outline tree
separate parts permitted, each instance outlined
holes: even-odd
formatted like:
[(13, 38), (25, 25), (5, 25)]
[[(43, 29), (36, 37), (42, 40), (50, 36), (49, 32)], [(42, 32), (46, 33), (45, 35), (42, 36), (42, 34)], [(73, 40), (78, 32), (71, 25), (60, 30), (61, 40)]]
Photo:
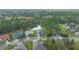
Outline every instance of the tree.
[(52, 44), (56, 43), (55, 42), (54, 38), (53, 40), (52, 38)]
[(75, 45), (74, 39), (72, 39), (69, 44), (69, 48), (67, 49), (73, 50), (74, 48), (74, 43)]

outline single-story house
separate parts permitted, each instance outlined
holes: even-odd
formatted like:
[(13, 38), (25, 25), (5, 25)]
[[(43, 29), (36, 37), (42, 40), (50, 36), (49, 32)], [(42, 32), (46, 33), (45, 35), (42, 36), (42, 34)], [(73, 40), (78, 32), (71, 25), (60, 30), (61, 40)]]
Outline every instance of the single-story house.
[(75, 27), (76, 29), (75, 23), (67, 23), (63, 25), (66, 27), (64, 28), (66, 28), (72, 32), (75, 32)]
[(2, 34), (4, 35), (0, 35), (0, 40), (10, 40), (9, 34)]
[(25, 31), (25, 36), (28, 37), (33, 34), (33, 31), (29, 30), (27, 31)]
[(62, 37), (62, 36), (58, 34), (55, 34), (51, 37), (56, 40), (60, 39), (61, 41)]
[(75, 32), (75, 36), (78, 37), (79, 37), (79, 30), (76, 30)]
[(75, 35), (77, 37), (79, 37), (79, 26), (78, 25), (76, 26)]

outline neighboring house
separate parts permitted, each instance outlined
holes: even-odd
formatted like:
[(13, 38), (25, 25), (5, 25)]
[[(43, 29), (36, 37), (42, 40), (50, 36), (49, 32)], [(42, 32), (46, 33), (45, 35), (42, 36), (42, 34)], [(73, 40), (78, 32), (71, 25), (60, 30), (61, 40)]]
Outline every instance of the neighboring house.
[(75, 32), (76, 28), (75, 30), (76, 26), (75, 23), (68, 23), (64, 24), (64, 27), (71, 31), (71, 32)]
[(79, 31), (76, 31), (75, 34), (76, 37), (79, 37)]
[(42, 30), (42, 28), (39, 24), (38, 26), (33, 28), (32, 30), (38, 31), (36, 30)]
[(78, 37), (79, 37), (79, 25), (76, 25), (75, 36)]
[(36, 39), (40, 40), (43, 33), (42, 30), (42, 28), (39, 24), (38, 26), (33, 28), (30, 30), (25, 31), (25, 35), (28, 39), (30, 36), (30, 35), (34, 35), (35, 31), (37, 36), (35, 39), (38, 40)]
[(9, 34), (2, 34), (4, 35), (0, 35), (0, 40), (10, 40)]
[(68, 29), (70, 28), (68, 24), (66, 23), (65, 25), (64, 23), (64, 27)]
[(76, 28), (75, 30), (75, 23), (70, 23), (69, 26), (70, 26), (70, 30), (71, 32), (75, 32)]
[(33, 28), (32, 31), (36, 31), (37, 33), (37, 39), (40, 40), (43, 33), (42, 30), (42, 28), (39, 24), (38, 26)]
[(13, 18), (10, 16), (5, 16), (5, 20), (11, 20)]
[(61, 41), (62, 37), (62, 36), (58, 34), (55, 34), (51, 37), (56, 40), (60, 39)]
[(33, 31), (29, 30), (27, 31), (25, 31), (25, 36), (28, 37), (33, 34)]
[(13, 40), (18, 39), (19, 39), (20, 35), (20, 33), (19, 32), (15, 32), (10, 35), (12, 35), (12, 39), (15, 39)]

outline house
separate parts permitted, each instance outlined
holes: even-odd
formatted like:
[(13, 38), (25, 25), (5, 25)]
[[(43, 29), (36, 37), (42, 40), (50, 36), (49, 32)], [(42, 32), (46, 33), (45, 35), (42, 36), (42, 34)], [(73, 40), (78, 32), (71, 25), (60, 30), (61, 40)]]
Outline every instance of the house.
[(38, 26), (33, 28), (32, 31), (36, 31), (37, 33), (37, 35), (41, 35), (42, 33), (42, 28), (39, 24)]
[(68, 29), (70, 28), (67, 22), (65, 25), (64, 23), (64, 27)]
[(75, 34), (76, 37), (79, 37), (79, 31), (76, 31)]
[(69, 26), (70, 26), (70, 30), (71, 32), (75, 32), (76, 27), (75, 29), (75, 23), (70, 23)]
[(10, 35), (12, 36), (12, 40), (13, 38), (14, 40), (19, 38), (20, 37), (20, 33), (18, 32), (14, 32)]
[(75, 36), (78, 37), (79, 37), (79, 28), (77, 27), (75, 32)]
[(10, 38), (9, 34), (2, 34), (4, 35), (0, 35), (0, 40), (10, 40)]
[(25, 36), (28, 37), (33, 34), (33, 31), (31, 30), (27, 30), (29, 31), (25, 31)]
[(56, 40), (59, 39), (61, 40), (62, 38), (62, 36), (58, 34), (55, 34), (51, 37)]
[(63, 25), (65, 26), (64, 27), (68, 30), (72, 32), (75, 32), (75, 27), (76, 27), (75, 23), (67, 23)]
[(36, 30), (42, 30), (42, 28), (39, 24), (38, 26), (33, 28), (32, 30), (38, 31)]
[(24, 32), (21, 30), (13, 32), (9, 35), (11, 35), (11, 38), (15, 40), (15, 39), (19, 39), (24, 37)]
[(37, 35), (37, 39), (40, 40), (43, 33), (42, 30), (42, 28), (39, 24), (38, 26), (33, 28), (32, 31), (36, 31)]

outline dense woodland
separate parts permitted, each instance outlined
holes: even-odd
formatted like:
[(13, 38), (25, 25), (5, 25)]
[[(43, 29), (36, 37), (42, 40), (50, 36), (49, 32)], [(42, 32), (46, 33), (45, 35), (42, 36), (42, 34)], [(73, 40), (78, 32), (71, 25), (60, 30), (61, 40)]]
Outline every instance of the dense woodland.
[[(28, 10), (30, 9), (24, 10), (10, 10), (6, 9), (8, 10), (0, 10), (0, 34), (2, 34), (12, 32), (19, 30), (23, 30), (24, 31), (32, 28), (38, 25), (41, 25), (44, 29), (45, 33), (49, 36), (52, 35), (52, 34), (57, 32), (58, 33), (62, 33), (60, 32), (64, 33), (64, 31), (62, 31), (60, 26), (58, 25), (61, 24), (74, 22), (75, 24), (79, 24), (79, 10), (67, 10), (63, 11), (59, 10)], [(67, 33), (66, 30), (65, 32)]]

